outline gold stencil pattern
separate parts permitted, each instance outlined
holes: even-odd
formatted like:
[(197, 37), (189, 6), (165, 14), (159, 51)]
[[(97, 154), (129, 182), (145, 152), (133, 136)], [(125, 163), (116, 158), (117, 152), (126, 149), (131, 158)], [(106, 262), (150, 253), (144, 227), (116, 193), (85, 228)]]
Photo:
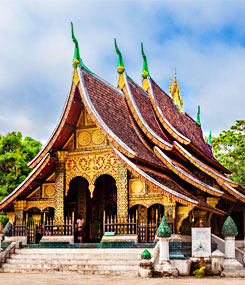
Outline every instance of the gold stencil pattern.
[(104, 136), (98, 128), (88, 128), (90, 129), (82, 130), (77, 130), (77, 148), (86, 148), (96, 146), (105, 146), (106, 144), (106, 140)]
[(68, 195), (69, 184), (72, 179), (78, 176), (84, 177), (88, 181), (91, 194), (92, 194), (94, 187), (95, 180), (100, 176), (104, 174), (111, 175), (117, 182), (117, 165), (118, 161), (110, 150), (105, 152), (102, 152), (98, 154), (91, 153), (85, 154), (78, 154), (74, 153), (69, 155), (66, 162), (66, 185), (65, 190), (66, 188), (65, 194)]
[(144, 187), (144, 185), (145, 183), (139, 179), (130, 179), (129, 182), (129, 194), (132, 195), (136, 195), (145, 194)]
[(53, 198), (55, 193), (55, 183), (51, 183), (47, 184), (43, 184), (43, 198)]

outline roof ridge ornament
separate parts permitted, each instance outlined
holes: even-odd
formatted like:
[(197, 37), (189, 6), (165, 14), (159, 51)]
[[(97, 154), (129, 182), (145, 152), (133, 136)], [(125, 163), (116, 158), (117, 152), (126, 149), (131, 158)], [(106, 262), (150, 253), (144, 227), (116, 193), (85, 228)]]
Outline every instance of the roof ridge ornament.
[(122, 56), (120, 50), (119, 50), (117, 45), (116, 38), (114, 38), (115, 49), (117, 54), (118, 54), (118, 60), (117, 71), (120, 75), (121, 74), (125, 71), (125, 69)]
[(150, 75), (149, 72), (147, 60), (146, 56), (144, 52), (143, 45), (142, 41), (141, 44), (141, 51), (143, 59), (143, 65), (142, 74), (141, 74), (144, 79), (145, 79)]
[(211, 131), (210, 131), (208, 139), (208, 143), (212, 148), (212, 138)]
[(174, 101), (176, 106), (179, 111), (179, 112), (184, 113), (183, 102), (182, 89), (180, 93), (179, 88), (177, 81), (176, 71), (176, 67), (175, 69), (175, 74), (174, 79), (172, 85), (171, 82), (171, 77), (169, 77), (169, 91), (171, 96)]
[(196, 121), (198, 125), (199, 124), (201, 127), (200, 113), (200, 105), (198, 105), (198, 109), (196, 117)]
[(74, 34), (73, 24), (71, 21), (71, 29), (72, 39), (75, 45), (74, 57), (73, 60), (72, 64), (74, 68), (77, 68), (77, 66), (81, 66), (84, 69), (89, 72), (91, 72), (84, 64), (80, 56), (79, 47), (78, 42)]

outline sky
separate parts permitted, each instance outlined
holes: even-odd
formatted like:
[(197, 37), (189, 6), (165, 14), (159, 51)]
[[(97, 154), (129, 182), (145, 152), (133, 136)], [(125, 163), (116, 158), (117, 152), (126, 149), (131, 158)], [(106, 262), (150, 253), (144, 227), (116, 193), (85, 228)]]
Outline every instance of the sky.
[(183, 92), (184, 111), (196, 119), (197, 106), (201, 105), (201, 119), (204, 135), (208, 135), (210, 129), (214, 136), (227, 129), (239, 119), (245, 119), (244, 81), (245, 75), (245, 1), (207, 0), (179, 0), (163, 1), (137, 0), (131, 1), (75, 0), (30, 0), (0, 0), (0, 134), (4, 135), (13, 131), (21, 131), (24, 136), (30, 136), (45, 143), (57, 124), (71, 86), (73, 71), (72, 62), (74, 51), (74, 45), (71, 38), (70, 21), (74, 23), (74, 31), (79, 43), (81, 58), (89, 69), (115, 86), (117, 82), (117, 56), (115, 52), (113, 40), (115, 36), (124, 60), (126, 71), (137, 83), (141, 84), (142, 60), (139, 43), (143, 42), (151, 77), (168, 93), (169, 75), (174, 76), (174, 70), (176, 66), (178, 83)]

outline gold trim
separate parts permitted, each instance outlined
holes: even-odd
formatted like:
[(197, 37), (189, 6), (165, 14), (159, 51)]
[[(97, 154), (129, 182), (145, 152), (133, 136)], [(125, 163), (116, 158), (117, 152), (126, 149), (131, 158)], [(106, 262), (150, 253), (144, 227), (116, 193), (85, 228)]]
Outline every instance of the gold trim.
[(80, 80), (79, 81), (79, 77), (78, 74), (77, 69), (74, 69), (73, 81), (76, 86), (77, 86)]

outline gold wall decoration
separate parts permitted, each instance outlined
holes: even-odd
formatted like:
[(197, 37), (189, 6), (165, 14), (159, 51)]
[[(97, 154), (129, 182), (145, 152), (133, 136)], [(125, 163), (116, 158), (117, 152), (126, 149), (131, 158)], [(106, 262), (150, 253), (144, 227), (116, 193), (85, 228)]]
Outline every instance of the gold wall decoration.
[(85, 111), (85, 126), (91, 126), (96, 124), (94, 122), (86, 110)]
[(40, 187), (37, 188), (37, 189), (33, 191), (30, 195), (27, 196), (27, 199), (39, 199), (40, 197)]
[(129, 194), (132, 195), (144, 195), (145, 193), (145, 182), (140, 179), (136, 178), (131, 178), (133, 179), (129, 179)]
[(23, 211), (26, 207), (27, 201), (25, 200), (18, 200), (20, 201), (15, 201), (14, 203), (14, 207), (15, 211), (22, 210)]
[(56, 225), (60, 224), (64, 224), (64, 199), (65, 179), (65, 164), (64, 160), (65, 158), (65, 154), (61, 152), (58, 152), (59, 159), (60, 161), (56, 163), (55, 168), (56, 172), (55, 183), (55, 206), (54, 221)]
[(118, 179), (116, 180), (117, 182), (117, 216), (120, 218), (118, 219), (122, 219), (126, 221), (128, 217), (128, 175), (127, 168), (125, 167), (120, 163), (118, 163), (117, 166), (117, 175)]
[(106, 140), (104, 136), (98, 128), (88, 128), (90, 129), (77, 130), (77, 148), (85, 148), (97, 146), (105, 146), (106, 144)]
[(37, 201), (27, 201), (27, 205), (26, 206), (25, 211), (27, 211), (32, 208), (36, 208), (40, 210), (41, 211), (45, 210), (45, 209), (50, 207), (55, 208), (55, 205), (54, 200), (41, 200)]
[[(207, 199), (206, 203), (210, 205), (215, 208), (216, 208), (216, 206), (218, 203), (220, 199), (221, 198), (213, 197), (207, 197)], [(211, 221), (213, 214), (214, 213), (210, 212), (206, 214), (208, 215), (207, 219), (206, 223), (208, 223), (205, 225), (209, 227), (211, 223)], [(214, 184), (213, 187), (215, 187)]]
[(66, 164), (66, 180), (65, 195), (68, 195), (69, 185), (70, 181), (74, 178), (78, 176), (83, 177), (88, 181), (89, 185), (89, 189), (92, 197), (93, 196), (94, 186), (95, 180), (100, 176), (104, 174), (110, 175), (117, 181), (118, 174), (117, 173), (117, 165), (118, 161), (115, 157), (111, 150), (99, 151), (98, 150), (95, 152), (80, 152), (70, 153), (67, 159)]
[(168, 223), (173, 223), (175, 218), (175, 215), (176, 203), (172, 203), (171, 205), (170, 203), (165, 205), (164, 206), (164, 216), (165, 216)]
[(15, 212), (7, 212), (6, 215), (8, 216), (9, 220), (10, 223), (13, 224), (15, 220)]
[(54, 198), (55, 192), (55, 183), (44, 183), (42, 186), (43, 192), (42, 196), (44, 197), (42, 198)]
[(74, 149), (75, 145), (74, 147), (74, 134), (72, 134), (65, 144), (62, 149)]
[(55, 172), (54, 172), (45, 180), (48, 181), (53, 181), (54, 183), (55, 179)]
[(193, 208), (194, 207), (182, 206), (178, 206), (177, 209), (177, 218), (176, 227), (177, 233), (180, 233), (180, 228), (182, 224), (182, 223), (188, 216), (190, 212)]
[(168, 197), (161, 195), (156, 195), (148, 194), (150, 195), (145, 195), (141, 197), (135, 197), (130, 195), (129, 198), (129, 208), (130, 208), (136, 205), (142, 205), (148, 208), (151, 206), (155, 204), (159, 204), (164, 206), (169, 205), (175, 205), (177, 204)]
[(76, 69), (74, 69), (73, 81), (76, 86), (77, 86), (77, 85), (79, 82), (79, 78), (78, 73)]

